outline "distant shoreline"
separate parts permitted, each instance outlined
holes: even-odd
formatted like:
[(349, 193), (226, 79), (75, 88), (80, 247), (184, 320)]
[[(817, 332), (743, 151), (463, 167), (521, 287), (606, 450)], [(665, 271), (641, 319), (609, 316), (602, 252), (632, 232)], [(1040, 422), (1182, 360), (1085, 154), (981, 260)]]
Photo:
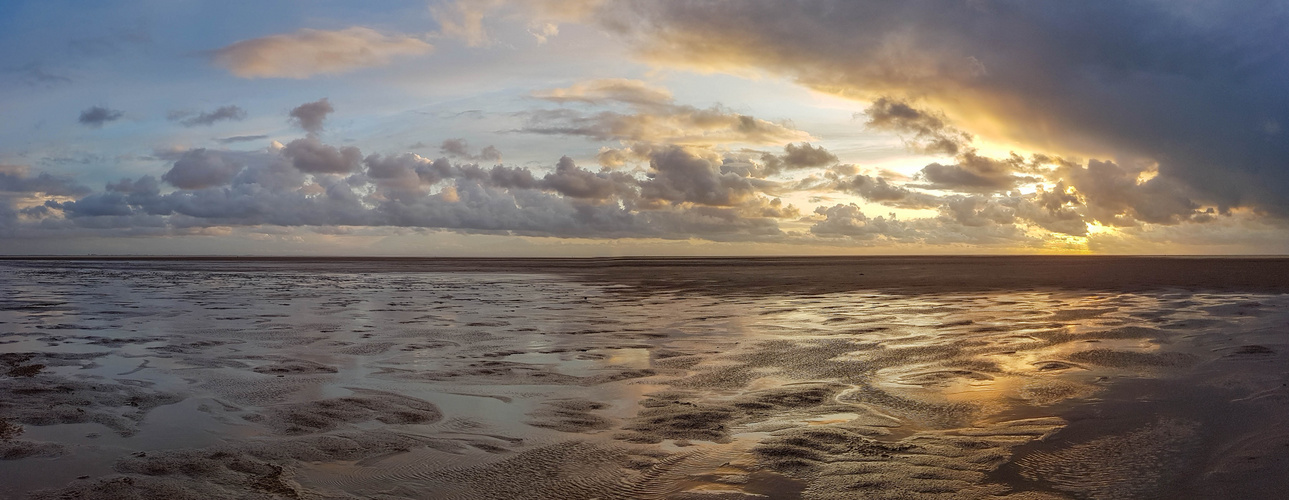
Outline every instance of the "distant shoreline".
[(1213, 255), (1199, 254), (1177, 255), (1149, 255), (1027, 254), (914, 254), (910, 255), (788, 255), (766, 256), (613, 256), (591, 257), (470, 257), (448, 256), (351, 256), (221, 255), (0, 255), (0, 260), (92, 260), (115, 261), (129, 260), (148, 261), (400, 261), (475, 261), (488, 262), (505, 261), (528, 262), (658, 261), (721, 261), (740, 260), (763, 261), (791, 261), (870, 260), (1007, 259), (1110, 260), (1127, 259), (1156, 259), (1289, 260), (1289, 255), (1265, 255), (1247, 254)]
[(333, 257), (54, 256), (42, 257), (0, 256), (0, 262), (13, 266), (35, 266), (182, 271), (263, 272), (356, 272), (360, 273), (419, 272), (542, 273), (590, 283), (626, 285), (637, 291), (698, 293), (716, 295), (756, 295), (789, 291), (796, 293), (833, 293), (866, 290), (890, 293), (940, 293), (1002, 290), (1065, 290), (1130, 291), (1174, 289), (1193, 291), (1242, 291), (1289, 294), (1289, 257), (1227, 256), (1022, 256), (688, 257), (518, 258)]

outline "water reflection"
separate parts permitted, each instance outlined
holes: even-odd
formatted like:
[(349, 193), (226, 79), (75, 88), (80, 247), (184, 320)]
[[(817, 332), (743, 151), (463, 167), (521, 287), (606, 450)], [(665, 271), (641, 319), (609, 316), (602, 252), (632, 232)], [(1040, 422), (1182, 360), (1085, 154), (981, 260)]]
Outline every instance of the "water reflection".
[(43, 365), (35, 376), (0, 376), (0, 415), (30, 430), (5, 452), (20, 459), (0, 462), (6, 497), (50, 487), (85, 493), (109, 487), (208, 494), (239, 492), (461, 498), (520, 496), (557, 498), (769, 495), (784, 498), (1079, 496), (1152, 495), (1206, 491), (1233, 480), (1252, 496), (1275, 495), (1284, 487), (1266, 478), (1288, 466), (1284, 449), (1251, 443), (1289, 441), (1280, 425), (1288, 403), (1285, 330), (1289, 300), (1284, 295), (1240, 293), (1023, 291), (892, 294), (873, 292), (715, 294), (598, 284), (539, 273), (396, 272), (145, 266), (136, 268), (29, 266), (9, 263), (0, 275), (0, 287), (9, 299), (0, 304), (0, 350), (13, 367)]

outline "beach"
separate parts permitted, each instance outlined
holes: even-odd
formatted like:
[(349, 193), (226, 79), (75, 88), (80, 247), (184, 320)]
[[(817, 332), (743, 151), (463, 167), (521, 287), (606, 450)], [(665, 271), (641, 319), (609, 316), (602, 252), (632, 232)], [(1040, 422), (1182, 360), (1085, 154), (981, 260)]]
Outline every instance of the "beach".
[(4, 259), (0, 269), (0, 498), (620, 498), (740, 499), (763, 498), (1284, 498), (1289, 488), (1289, 316), (1289, 258), (1062, 257), (739, 258), (735, 259)]

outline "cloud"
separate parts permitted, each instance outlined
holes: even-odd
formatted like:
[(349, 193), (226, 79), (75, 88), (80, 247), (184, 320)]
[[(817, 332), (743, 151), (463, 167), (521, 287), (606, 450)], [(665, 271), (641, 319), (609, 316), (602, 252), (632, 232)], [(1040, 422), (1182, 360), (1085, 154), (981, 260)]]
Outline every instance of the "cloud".
[(1204, 210), (1188, 196), (1191, 189), (1170, 178), (1157, 176), (1147, 179), (1144, 174), (1153, 173), (1146, 169), (1125, 167), (1114, 162), (1091, 160), (1084, 166), (1067, 162), (1062, 163), (1055, 174), (1071, 187), (1078, 198), (1087, 208), (1089, 218), (1107, 226), (1134, 226), (1141, 222), (1157, 224), (1175, 224), (1186, 221), (1204, 222), (1210, 219), (1213, 212)]
[[(1158, 175), (1191, 189), (1194, 202), (1222, 207), (1250, 207), (1286, 218), (1289, 212), (1289, 145), (1282, 128), (1289, 120), (1282, 89), (1289, 88), (1289, 53), (1283, 50), (1283, 28), (1289, 21), (1289, 11), (1257, 2), (1112, 2), (1092, 8), (1076, 3), (1015, 2), (1002, 0), (948, 2), (823, 0), (809, 5), (771, 0), (719, 0), (706, 2), (623, 1), (605, 5), (597, 16), (601, 26), (629, 41), (643, 58), (656, 64), (744, 72), (751, 68), (786, 76), (814, 89), (860, 100), (884, 102), (875, 124), (900, 129), (919, 148), (942, 153), (961, 152), (961, 133), (944, 134), (928, 116), (990, 141), (1022, 145), (1035, 151), (1123, 162), (1142, 160), (1158, 163)], [(913, 115), (896, 105), (915, 101), (928, 107)]]
[[(842, 245), (876, 245), (1010, 248), (1036, 246), (1070, 236), (1088, 236), (1087, 224), (1100, 212), (1136, 231), (1159, 226), (1144, 219), (1167, 220), (1157, 211), (1177, 202), (1135, 169), (1100, 163), (1080, 164), (1047, 158), (1058, 165), (1047, 175), (1076, 179), (1076, 185), (1062, 181), (1032, 193), (928, 194), (848, 165), (835, 165), (796, 189), (829, 189), (826, 183), (889, 205), (936, 209), (935, 216), (920, 218), (869, 215), (859, 205), (837, 204), (818, 208), (800, 221), (811, 225), (806, 233), (783, 231), (778, 223), (802, 216), (796, 208), (766, 194), (787, 186), (726, 169), (728, 159), (708, 151), (678, 147), (654, 148), (644, 153), (651, 160), (644, 174), (609, 170), (592, 173), (563, 156), (544, 176), (526, 168), (455, 163), (447, 158), (429, 159), (410, 153), (388, 156), (372, 155), (357, 162), (357, 148), (334, 148), (308, 136), (283, 146), (247, 152), (198, 149), (156, 153), (159, 158), (173, 159), (175, 165), (161, 179), (181, 189), (161, 195), (158, 180), (148, 176), (109, 183), (98, 193), (45, 173), (34, 177), (21, 167), (0, 167), (0, 232), (10, 236), (49, 234), (141, 235), (184, 234), (216, 227), (258, 226), (373, 227), (413, 227), (474, 233), (577, 238), (667, 238)], [(1216, 215), (1194, 210), (1175, 210), (1174, 225), (1213, 224)], [(324, 171), (333, 175), (307, 176), (305, 171)], [(1088, 185), (1086, 181), (1109, 179), (1104, 185)], [(79, 197), (70, 202), (54, 196)]]
[(839, 160), (836, 156), (826, 150), (822, 147), (814, 147), (806, 143), (798, 144), (790, 144), (785, 145), (785, 154), (780, 158), (784, 165), (790, 168), (810, 168), (827, 166), (835, 163)]
[(21, 75), (21, 79), (29, 85), (51, 87), (61, 84), (69, 84), (73, 81), (70, 77), (50, 70), (42, 64), (38, 62), (32, 62), (14, 70)]
[(440, 152), (453, 157), (458, 157), (470, 160), (478, 160), (496, 162), (500, 162), (502, 158), (501, 152), (495, 147), (491, 145), (482, 148), (478, 154), (471, 154), (468, 141), (462, 138), (445, 139), (440, 146)]
[(53, 175), (43, 172), (33, 177), (27, 167), (23, 166), (0, 164), (0, 193), (38, 193), (53, 196), (75, 196), (87, 194), (91, 190), (78, 184), (70, 177)]
[(672, 147), (653, 154), (650, 163), (651, 172), (648, 180), (640, 183), (641, 197), (655, 202), (690, 203), (713, 206), (737, 206), (750, 200), (759, 192), (774, 185), (770, 183), (730, 173), (721, 173), (718, 161), (696, 155), (682, 148)]
[[(161, 179), (181, 189), (162, 195), (155, 178), (122, 179), (72, 201), (48, 200), (37, 210), (0, 209), (0, 229), (9, 234), (51, 234), (138, 235), (185, 234), (213, 227), (260, 226), (299, 226), (416, 227), (476, 233), (587, 238), (701, 238), (722, 241), (771, 240), (784, 237), (777, 220), (800, 216), (795, 207), (755, 194), (762, 184), (731, 174), (720, 174), (716, 158), (701, 158), (680, 149), (657, 152), (655, 169), (644, 179), (627, 172), (591, 172), (563, 156), (546, 175), (534, 175), (530, 169), (500, 165), (484, 168), (472, 163), (454, 163), (445, 157), (432, 160), (410, 153), (390, 156), (370, 155), (356, 165), (348, 163), (358, 153), (323, 145), (311, 136), (281, 147), (248, 152), (206, 150), (158, 151), (157, 156), (175, 161), (172, 169)], [(298, 163), (305, 160), (304, 170), (319, 170), (316, 163), (330, 164), (337, 160), (351, 170), (342, 175), (306, 176)], [(706, 179), (714, 184), (683, 185), (687, 179)]]
[(291, 141), (282, 150), (282, 155), (291, 160), (293, 166), (301, 172), (323, 174), (342, 174), (354, 171), (359, 165), (363, 158), (361, 152), (358, 148), (350, 146), (339, 148), (321, 143), (317, 138), (311, 136), (306, 138)]
[(571, 158), (564, 156), (558, 161), (555, 172), (545, 176), (541, 182), (541, 186), (572, 198), (602, 200), (607, 199), (616, 194), (622, 194), (627, 188), (628, 183), (631, 179), (621, 174), (604, 174), (600, 175), (577, 167)]
[(171, 169), (162, 175), (161, 179), (174, 186), (181, 189), (200, 189), (209, 187), (227, 185), (242, 170), (243, 164), (223, 153), (202, 148), (185, 151), (174, 163)]
[(243, 135), (241, 136), (234, 136), (223, 138), (215, 139), (215, 141), (221, 144), (227, 144), (243, 142), (249, 142), (267, 139), (269, 135)]
[(106, 123), (120, 119), (124, 116), (124, 112), (100, 106), (94, 106), (81, 112), (79, 117), (78, 122), (83, 125), (95, 128), (99, 128)]
[(100, 58), (120, 52), (131, 46), (143, 46), (151, 44), (153, 40), (146, 25), (141, 20), (132, 26), (120, 26), (112, 28), (109, 34), (74, 39), (67, 42), (68, 49), (75, 55), (93, 58)]
[(440, 27), (440, 36), (459, 39), (465, 42), (468, 46), (475, 47), (484, 45), (491, 41), (483, 25), (484, 18), (492, 9), (496, 8), (495, 2), (477, 1), (457, 1), (431, 7), (431, 12)]
[(661, 106), (669, 104), (674, 100), (671, 92), (664, 88), (654, 86), (639, 80), (615, 78), (611, 79), (600, 79), (581, 82), (565, 88), (558, 88), (536, 91), (531, 95), (540, 99), (560, 103), (606, 104), (612, 102), (617, 102), (641, 106)]
[(875, 130), (895, 132), (903, 137), (907, 147), (916, 152), (931, 154), (956, 155), (966, 150), (973, 139), (971, 135), (946, 124), (946, 119), (942, 113), (933, 113), (915, 108), (905, 102), (885, 97), (881, 97), (873, 102), (863, 113), (867, 116), (866, 127)]
[[(746, 166), (742, 170), (746, 175), (761, 178), (789, 171), (824, 167), (838, 163), (838, 158), (821, 146), (813, 146), (808, 143), (797, 144), (789, 143), (784, 146), (784, 154), (776, 155), (769, 153), (761, 153), (759, 165), (750, 160), (736, 157), (729, 158), (735, 162), (743, 162)], [(730, 169), (734, 168), (730, 161), (723, 168)]]
[(494, 146), (490, 145), (481, 149), (479, 154), (475, 156), (478, 159), (488, 161), (498, 162), (502, 160), (502, 153)]
[(455, 156), (469, 157), (468, 144), (466, 140), (457, 138), (459, 139), (447, 139), (443, 141), (440, 147), (441, 152), (448, 155)]
[(972, 192), (995, 192), (1009, 190), (1021, 183), (1038, 181), (1035, 177), (1016, 175), (1018, 171), (1022, 171), (1028, 168), (1024, 159), (1014, 154), (1006, 159), (996, 159), (979, 155), (972, 151), (960, 155), (957, 163), (949, 165), (934, 163), (925, 166), (918, 174), (918, 178), (929, 183), (918, 187), (931, 189)]
[(431, 45), (415, 37), (399, 34), (387, 35), (365, 27), (352, 27), (335, 31), (303, 29), (291, 34), (281, 34), (240, 41), (212, 52), (213, 63), (242, 78), (306, 78), (321, 74), (338, 74), (364, 68), (388, 65), (397, 57), (421, 55), (432, 51)]
[(892, 216), (888, 218), (883, 216), (869, 217), (856, 205), (852, 204), (845, 205), (840, 204), (830, 207), (818, 207), (814, 213), (825, 217), (810, 227), (811, 234), (827, 237), (845, 237), (861, 240), (883, 239), (890, 240), (909, 239), (917, 237), (917, 232)]
[(500, 0), (456, 0), (433, 5), (430, 10), (440, 28), (438, 33), (439, 37), (459, 39), (471, 47), (485, 46), (494, 43), (485, 23), (489, 18), (498, 16), (515, 19), (528, 25), (528, 32), (541, 44), (559, 33), (558, 25), (563, 22), (579, 21), (590, 15), (604, 0), (529, 0), (522, 2), (504, 2)]
[(289, 113), (291, 121), (302, 129), (310, 133), (316, 133), (322, 130), (324, 121), (328, 115), (335, 110), (327, 98), (323, 98), (316, 101), (302, 104), (292, 109)]
[(205, 126), (210, 126), (219, 121), (239, 121), (245, 119), (248, 114), (241, 108), (234, 105), (220, 107), (212, 111), (199, 113), (194, 116), (189, 112), (173, 112), (167, 117), (173, 121), (179, 121), (180, 124), (186, 127)]
[(1010, 220), (1014, 218), (1008, 209), (1001, 208), (995, 203), (979, 204), (980, 200), (963, 198), (954, 202), (948, 212), (940, 217), (902, 220), (891, 214), (887, 216), (868, 216), (855, 204), (820, 207), (815, 211), (817, 221), (810, 228), (811, 234), (827, 239), (842, 239), (864, 245), (913, 245), (995, 247), (1010, 248), (1042, 245), (1042, 239), (1028, 235), (1022, 226), (999, 220)]
[(634, 111), (630, 113), (614, 111), (585, 112), (573, 109), (542, 109), (519, 113), (527, 123), (518, 131), (537, 134), (581, 136), (600, 141), (616, 140), (624, 143), (678, 145), (701, 147), (733, 143), (756, 144), (779, 144), (812, 139), (809, 134), (786, 125), (772, 122), (737, 113), (719, 106), (702, 109), (691, 106), (674, 104), (669, 92), (637, 80), (617, 79), (602, 79), (578, 83), (569, 87), (543, 90), (532, 93), (533, 97), (557, 103), (575, 103), (603, 106), (626, 104)]
[(837, 179), (831, 187), (841, 191), (855, 194), (860, 196), (866, 200), (893, 207), (915, 209), (933, 208), (939, 206), (942, 202), (941, 198), (937, 196), (915, 191), (903, 186), (893, 184), (883, 177), (859, 174), (852, 177)]
[(673, 105), (659, 109), (628, 114), (608, 111), (589, 113), (565, 109), (553, 110), (537, 110), (524, 113), (526, 125), (518, 131), (537, 134), (581, 136), (600, 141), (614, 140), (629, 143), (653, 143), (674, 145), (705, 146), (734, 143), (749, 144), (779, 144), (812, 139), (808, 133), (783, 125), (741, 114), (719, 107), (702, 109), (683, 105)]

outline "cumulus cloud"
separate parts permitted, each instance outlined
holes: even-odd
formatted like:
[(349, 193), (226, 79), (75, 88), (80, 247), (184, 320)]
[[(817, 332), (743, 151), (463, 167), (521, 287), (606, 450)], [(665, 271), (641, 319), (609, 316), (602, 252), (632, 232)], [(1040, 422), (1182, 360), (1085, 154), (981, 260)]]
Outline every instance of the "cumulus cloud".
[(760, 191), (773, 186), (773, 184), (731, 173), (721, 173), (719, 160), (703, 157), (679, 147), (673, 147), (655, 153), (651, 158), (649, 179), (641, 183), (641, 197), (654, 202), (691, 203), (713, 206), (733, 206), (742, 204), (750, 200)]
[[(262, 226), (344, 226), (433, 228), (475, 233), (588, 238), (701, 238), (724, 241), (772, 240), (785, 237), (777, 221), (800, 216), (793, 206), (757, 194), (762, 187), (757, 181), (719, 172), (719, 157), (701, 157), (678, 148), (653, 153), (656, 159), (646, 178), (626, 172), (585, 170), (568, 157), (562, 157), (542, 176), (529, 169), (502, 165), (487, 167), (440, 158), (431, 160), (411, 153), (387, 156), (372, 155), (355, 162), (358, 152), (324, 145), (308, 136), (283, 146), (248, 152), (207, 150), (159, 151), (156, 156), (174, 161), (161, 180), (181, 189), (162, 195), (158, 179), (147, 176), (108, 183), (101, 192), (76, 191), (77, 200), (47, 200), (36, 210), (21, 212), (3, 204), (0, 227), (6, 234), (92, 231), (96, 234), (182, 234), (211, 227)], [(15, 172), (0, 179), (0, 188), (15, 184), (10, 178), (31, 178)], [(332, 171), (328, 176), (306, 176), (305, 172)]]
[(430, 52), (433, 47), (421, 39), (403, 34), (386, 34), (364, 27), (353, 27), (335, 31), (303, 29), (294, 33), (274, 35), (240, 41), (212, 52), (212, 59), (215, 64), (242, 78), (307, 78), (315, 75), (345, 73), (356, 69), (388, 65), (397, 57), (421, 55)]
[(310, 133), (316, 133), (322, 130), (324, 121), (328, 115), (335, 110), (327, 98), (323, 98), (316, 101), (302, 104), (292, 109), (289, 113), (291, 121), (302, 129)]
[(495, 146), (489, 145), (481, 149), (478, 154), (472, 154), (470, 148), (468, 141), (462, 138), (451, 138), (443, 141), (440, 146), (440, 152), (449, 156), (478, 161), (484, 161), (499, 162), (502, 158), (501, 152)]
[(466, 140), (457, 138), (459, 139), (447, 139), (443, 141), (440, 147), (441, 152), (448, 155), (455, 156), (469, 157), (468, 144)]
[(107, 123), (118, 120), (124, 116), (124, 112), (100, 106), (94, 106), (80, 112), (78, 122), (83, 125), (94, 128), (98, 128)]
[[(173, 159), (173, 168), (160, 179), (181, 189), (162, 195), (158, 180), (148, 176), (108, 183), (101, 192), (90, 192), (62, 177), (34, 176), (17, 167), (0, 168), (0, 196), (17, 191), (24, 204), (0, 203), (0, 230), (9, 235), (45, 231), (95, 231), (99, 234), (182, 234), (211, 227), (246, 226), (343, 226), (432, 228), (474, 233), (587, 238), (701, 238), (723, 241), (807, 242), (850, 245), (956, 245), (1017, 247), (1043, 244), (1039, 229), (1070, 236), (1088, 236), (1087, 223), (1104, 216), (1135, 229), (1148, 218), (1163, 220), (1153, 209), (1171, 206), (1165, 197), (1135, 170), (1108, 164), (1063, 162), (1049, 175), (1075, 178), (1078, 184), (1057, 183), (1032, 193), (933, 195), (845, 165), (834, 165), (816, 180), (891, 206), (933, 208), (935, 215), (918, 219), (868, 215), (859, 205), (842, 204), (820, 207), (801, 221), (811, 224), (807, 233), (784, 232), (778, 222), (801, 217), (798, 209), (766, 194), (784, 189), (784, 185), (726, 169), (727, 158), (705, 151), (674, 147), (649, 150), (649, 167), (643, 174), (609, 170), (590, 172), (564, 156), (543, 176), (525, 168), (496, 165), (489, 167), (405, 154), (358, 158), (358, 150), (329, 147), (310, 136), (280, 147), (248, 152), (195, 150), (158, 152), (159, 157)], [(1105, 188), (1124, 200), (1122, 205), (1091, 206), (1078, 186), (1090, 192)], [(1112, 167), (1120, 169), (1116, 181), (1095, 187), (1084, 183)], [(1174, 224), (1202, 222), (1205, 212), (1176, 210)], [(1061, 168), (1089, 170), (1083, 174), (1058, 172)], [(1121, 182), (1137, 173), (1131, 186)], [(333, 175), (308, 176), (326, 170)]]
[(997, 159), (979, 155), (974, 152), (968, 152), (958, 157), (958, 163), (947, 165), (933, 163), (926, 166), (919, 172), (918, 178), (929, 183), (921, 187), (933, 189), (973, 192), (992, 192), (1005, 191), (1013, 188), (1020, 183), (1033, 182), (1039, 179), (1031, 176), (1017, 175), (1021, 171), (1032, 170), (1031, 166), (1026, 164), (1024, 159), (1014, 154), (1004, 159)]
[(845, 205), (840, 204), (830, 207), (818, 207), (814, 213), (824, 217), (809, 228), (812, 234), (827, 237), (845, 237), (862, 240), (885, 239), (909, 239), (917, 237), (917, 233), (906, 224), (898, 220), (892, 214), (889, 218), (884, 216), (868, 217), (857, 205), (851, 204)]
[(839, 178), (831, 187), (841, 191), (858, 195), (866, 200), (894, 207), (916, 209), (930, 208), (939, 206), (942, 202), (940, 197), (922, 192), (912, 190), (905, 186), (893, 184), (883, 177), (859, 174), (846, 178)]
[(1213, 211), (1204, 210), (1186, 194), (1191, 190), (1174, 179), (1156, 176), (1148, 179), (1143, 174), (1153, 173), (1145, 169), (1126, 167), (1113, 162), (1092, 160), (1085, 165), (1064, 162), (1055, 173), (1074, 190), (1075, 194), (1086, 206), (1090, 218), (1106, 226), (1133, 226), (1141, 222), (1160, 224), (1175, 224), (1185, 221), (1205, 222), (1212, 217)]
[(291, 160), (293, 166), (302, 172), (321, 174), (342, 174), (354, 171), (363, 159), (361, 152), (358, 148), (351, 146), (338, 148), (323, 143), (315, 137), (310, 136), (305, 138), (291, 141), (281, 151), (282, 155)]
[(625, 191), (625, 187), (632, 179), (622, 174), (614, 174), (608, 173), (600, 175), (577, 167), (571, 158), (564, 156), (558, 161), (555, 172), (547, 175), (542, 179), (541, 186), (572, 198), (603, 200), (617, 194), (621, 194)]
[(220, 121), (239, 121), (245, 119), (247, 115), (246, 111), (238, 106), (232, 105), (220, 107), (212, 111), (196, 113), (188, 112), (173, 112), (167, 117), (173, 121), (177, 121), (185, 127), (210, 126)]
[(174, 186), (181, 189), (200, 189), (209, 187), (227, 185), (242, 170), (243, 165), (235, 159), (220, 152), (200, 148), (184, 152), (173, 164), (171, 169), (162, 175), (161, 179)]
[[(735, 162), (741, 160), (746, 162), (745, 175), (757, 177), (765, 177), (783, 172), (824, 167), (836, 164), (839, 158), (821, 146), (813, 146), (808, 143), (797, 144), (789, 143), (784, 146), (784, 153), (779, 155), (764, 152), (760, 156), (760, 163), (756, 164), (745, 159), (734, 157)], [(726, 169), (732, 169), (731, 165)]]

